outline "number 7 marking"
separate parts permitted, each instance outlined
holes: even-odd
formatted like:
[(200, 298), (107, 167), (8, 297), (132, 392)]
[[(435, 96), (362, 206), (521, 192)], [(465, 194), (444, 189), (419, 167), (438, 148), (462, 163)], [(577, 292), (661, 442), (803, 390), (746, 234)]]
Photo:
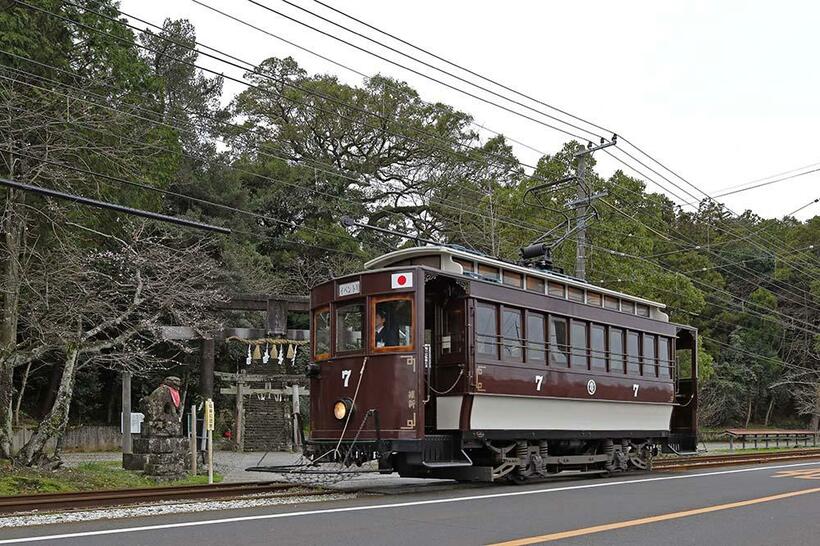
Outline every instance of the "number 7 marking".
[(536, 385), (536, 389), (537, 391), (541, 391), (542, 384), (543, 380), (543, 376), (541, 375), (536, 375), (535, 378)]
[(346, 389), (349, 385), (349, 380), (351, 376), (351, 370), (342, 370), (341, 374), (343, 381), (343, 385)]
[(639, 388), (639, 384), (634, 384), (632, 385), (633, 393), (633, 397), (637, 397), (638, 395)]

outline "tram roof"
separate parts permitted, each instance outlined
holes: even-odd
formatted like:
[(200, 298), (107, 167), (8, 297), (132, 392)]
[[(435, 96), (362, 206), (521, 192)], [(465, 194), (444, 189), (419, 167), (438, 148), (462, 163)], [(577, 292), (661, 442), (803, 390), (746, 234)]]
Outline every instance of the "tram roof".
[(462, 265), (453, 259), (473, 262), (499, 269), (499, 271), (511, 271), (516, 273), (551, 281), (582, 289), (589, 289), (604, 295), (611, 296), (661, 309), (666, 308), (665, 304), (601, 287), (567, 275), (523, 266), (468, 251), (446, 246), (429, 246), (425, 247), (415, 247), (397, 250), (378, 257), (364, 264), (365, 268), (370, 270), (410, 264), (405, 261), (434, 256), (440, 258), (440, 270), (465, 275)]

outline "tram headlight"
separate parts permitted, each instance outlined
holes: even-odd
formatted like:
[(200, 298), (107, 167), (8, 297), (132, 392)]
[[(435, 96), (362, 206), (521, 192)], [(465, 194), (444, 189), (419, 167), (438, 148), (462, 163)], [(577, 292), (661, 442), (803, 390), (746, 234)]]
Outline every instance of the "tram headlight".
[(352, 410), (352, 401), (348, 399), (341, 399), (336, 402), (333, 407), (333, 413), (335, 418), (340, 421), (346, 419)]

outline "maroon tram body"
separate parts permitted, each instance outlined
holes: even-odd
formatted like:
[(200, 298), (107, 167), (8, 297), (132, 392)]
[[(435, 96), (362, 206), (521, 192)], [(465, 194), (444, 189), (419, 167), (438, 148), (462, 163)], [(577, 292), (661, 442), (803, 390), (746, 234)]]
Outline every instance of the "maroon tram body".
[[(524, 479), (554, 475), (565, 471), (604, 473), (649, 467), (657, 449), (693, 450), (696, 444), (697, 336), (695, 329), (669, 322), (660, 303), (614, 292), (557, 273), (532, 269), (445, 247), (399, 250), (367, 263), (367, 270), (316, 286), (311, 295), (312, 341), (310, 433), (305, 452), (311, 457), (357, 465), (376, 458), (382, 471), (409, 475), (473, 480)], [(687, 359), (678, 367), (678, 357)]]

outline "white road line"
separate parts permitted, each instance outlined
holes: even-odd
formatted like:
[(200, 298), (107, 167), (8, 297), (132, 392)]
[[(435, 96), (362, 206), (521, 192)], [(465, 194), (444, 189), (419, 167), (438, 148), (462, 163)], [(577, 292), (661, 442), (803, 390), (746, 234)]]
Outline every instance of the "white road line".
[(662, 481), (700, 478), (721, 475), (768, 471), (775, 469), (790, 468), (813, 465), (818, 465), (816, 461), (810, 462), (708, 472), (693, 474), (654, 477), (601, 483), (594, 483), (534, 490), (515, 491), (500, 493), (415, 501), (389, 504), (357, 506), (350, 507), (247, 516), (209, 520), (182, 522), (123, 528), (17, 538), (0, 540), (0, 545), (59, 540), (169, 529), (273, 519), (281, 519), (294, 517), (410, 507), (464, 502), (500, 498), (542, 494), (575, 490), (590, 489)]

